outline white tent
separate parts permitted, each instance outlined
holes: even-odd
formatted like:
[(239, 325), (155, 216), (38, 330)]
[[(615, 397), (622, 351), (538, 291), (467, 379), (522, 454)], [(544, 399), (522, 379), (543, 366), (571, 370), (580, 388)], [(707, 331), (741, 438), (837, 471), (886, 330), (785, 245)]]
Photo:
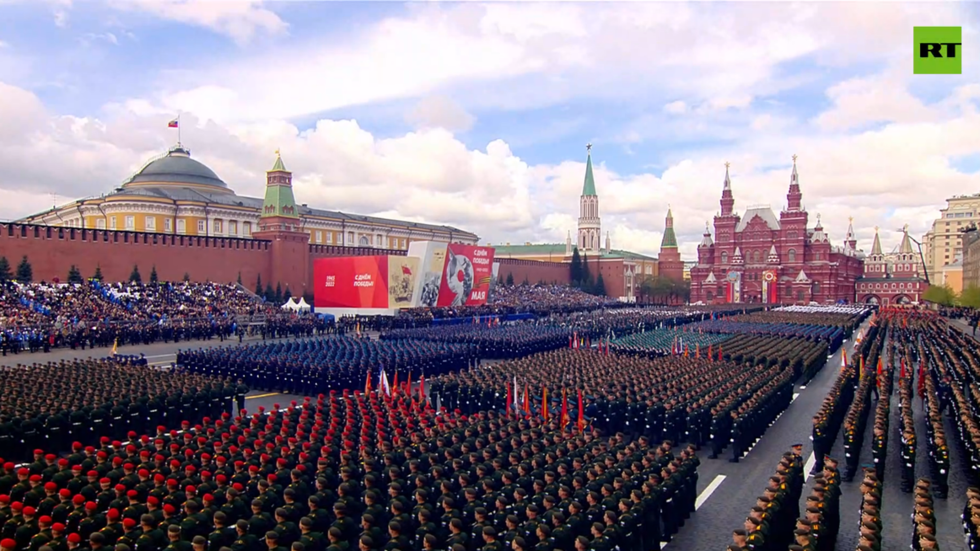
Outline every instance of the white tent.
[(284, 310), (299, 311), (300, 305), (295, 302), (294, 297), (292, 297), (285, 303), (280, 307)]
[(311, 306), (307, 303), (306, 304), (305, 298), (301, 297), (297, 305), (297, 307), (298, 311), (303, 312), (308, 312), (311, 310)]

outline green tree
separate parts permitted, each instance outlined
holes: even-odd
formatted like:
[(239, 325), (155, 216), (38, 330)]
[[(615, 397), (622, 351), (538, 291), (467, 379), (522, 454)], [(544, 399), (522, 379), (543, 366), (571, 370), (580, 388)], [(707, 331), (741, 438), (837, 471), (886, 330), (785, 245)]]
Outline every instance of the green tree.
[(92, 277), (93, 280), (101, 282), (104, 278), (102, 274), (100, 265), (97, 264), (97, 267), (95, 272)]
[(256, 283), (255, 294), (259, 296), (263, 296), (263, 287), (261, 278), (261, 274), (258, 274)]
[(24, 255), (16, 270), (16, 278), (19, 283), (30, 283), (33, 279), (33, 272), (32, 267), (28, 260), (28, 256)]
[(191, 280), (191, 278), (188, 272), (185, 272), (185, 273), (182, 278), (183, 282), (190, 282)]
[(67, 283), (82, 283), (83, 281), (81, 274), (76, 265), (72, 264), (69, 269)]
[(522, 283), (523, 286), (527, 286), (529, 285), (529, 281), (527, 275), (525, 275), (525, 277)]
[(962, 306), (977, 308), (980, 308), (980, 288), (971, 285), (962, 291), (957, 302)]
[(267, 301), (272, 302), (275, 300), (275, 292), (271, 285), (267, 283), (264, 295), (264, 297)]
[(151, 267), (150, 282), (154, 284), (158, 283), (158, 275), (154, 265)]
[(283, 297), (282, 292), (281, 283), (277, 283), (275, 291), (274, 299), (276, 304), (279, 305), (283, 303)]
[(598, 296), (606, 296), (606, 290), (602, 274), (600, 273), (597, 278), (596, 283), (594, 287), (594, 294)]
[(237, 283), (238, 285), (242, 285), (242, 280), (241, 271), (239, 271), (238, 274), (237, 279)]
[(497, 284), (500, 285), (504, 285), (505, 281), (502, 275), (498, 275), (498, 279)]
[(593, 282), (592, 276), (589, 269), (587, 253), (583, 253), (582, 258), (582, 262), (579, 281), (573, 285), (586, 292), (590, 292)]
[(950, 306), (954, 304), (956, 298), (953, 289), (947, 284), (943, 285), (931, 285), (923, 294), (922, 298), (927, 301), (935, 303), (944, 306)]
[(289, 301), (291, 299), (292, 295), (290, 290), (287, 285), (284, 291), (283, 296), (283, 302)]
[(0, 259), (0, 282), (10, 281), (12, 275), (11, 270), (10, 264), (8, 260), (4, 255)]
[(582, 259), (576, 246), (573, 250), (572, 257), (570, 264), (570, 271), (569, 275), (571, 286), (578, 286), (582, 279)]
[(138, 268), (138, 265), (134, 265), (134, 267), (129, 277), (129, 281), (138, 284), (142, 282), (141, 275)]
[(513, 286), (514, 284), (514, 280), (513, 275), (512, 273), (508, 273), (506, 280), (506, 284), (509, 286)]

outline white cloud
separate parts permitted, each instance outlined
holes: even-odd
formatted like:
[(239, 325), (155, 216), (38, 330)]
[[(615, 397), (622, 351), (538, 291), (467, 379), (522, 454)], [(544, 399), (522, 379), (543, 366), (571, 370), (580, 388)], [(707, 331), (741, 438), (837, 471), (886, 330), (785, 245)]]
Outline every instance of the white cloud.
[(687, 112), (688, 108), (687, 104), (681, 100), (676, 100), (665, 105), (663, 109), (665, 113), (672, 114), (682, 114)]
[(240, 44), (247, 44), (259, 33), (274, 35), (285, 33), (289, 26), (273, 11), (263, 6), (263, 0), (113, 0), (109, 4), (118, 9), (142, 11), (163, 19), (206, 28), (229, 37)]
[(54, 23), (56, 27), (63, 28), (67, 28), (69, 23), (69, 16), (67, 11), (58, 9), (54, 13)]
[(113, 32), (106, 32), (104, 33), (87, 33), (81, 36), (79, 40), (84, 45), (89, 45), (96, 41), (103, 41), (113, 45), (119, 45), (118, 37)]
[[(886, 249), (898, 242), (896, 229), (908, 222), (914, 234), (922, 234), (947, 196), (980, 189), (980, 175), (955, 171), (954, 158), (980, 153), (980, 84), (950, 79), (940, 102), (924, 103), (909, 92), (911, 70), (906, 67), (909, 27), (964, 14), (961, 5), (930, 5), (927, 11), (912, 5), (632, 4), (411, 4), (406, 15), (351, 28), (344, 42), (302, 41), (176, 73), (146, 75), (157, 82), (154, 95), (122, 99), (93, 116), (66, 116), (48, 112), (34, 94), (0, 83), (0, 163), (12, 169), (0, 174), (0, 200), (25, 214), (48, 202), (49, 193), (75, 197), (106, 191), (173, 140), (164, 123), (181, 110), (184, 142), (239, 193), (259, 196), (272, 151), (279, 147), (294, 173), (298, 200), (314, 206), (455, 225), (476, 232), (492, 243), (559, 242), (575, 227), (586, 153), (579, 148), (548, 164), (529, 164), (521, 141), (572, 135), (583, 144), (601, 130), (587, 126), (579, 107), (600, 109), (624, 103), (637, 114), (635, 127), (607, 129), (618, 145), (640, 152), (643, 139), (654, 134), (688, 144), (710, 137), (716, 144), (653, 160), (657, 169), (613, 167), (610, 145), (599, 140), (592, 154), (603, 222), (615, 247), (657, 253), (668, 203), (672, 206), (682, 254), (693, 260), (705, 223), (717, 212), (725, 161), (731, 161), (736, 208), (769, 203), (778, 214), (785, 200), (792, 154), (798, 153), (805, 205), (838, 245), (853, 214), (861, 246), (869, 250), (875, 224), (881, 226)], [(258, 36), (285, 33), (287, 23), (259, 2), (148, 2), (115, 4), (122, 10), (138, 10), (172, 21), (210, 28), (244, 43)], [(412, 107), (393, 116), (408, 119), (416, 131), (381, 139), (358, 121), (321, 118), (302, 130), (288, 121), (294, 117), (397, 99)], [(790, 71), (796, 63), (823, 69), (847, 65), (885, 67), (878, 75), (849, 71), (850, 79), (823, 87), (831, 106), (806, 121), (796, 106), (780, 104), (765, 96), (811, 85), (810, 69)], [(469, 147), (452, 135), (488, 120), (487, 109), (517, 111), (528, 120), (542, 106), (559, 106), (568, 117), (548, 119), (507, 143), (492, 135)]]
[(454, 132), (459, 132), (469, 130), (475, 122), (475, 117), (462, 108), (458, 103), (446, 96), (429, 96), (419, 101), (406, 115), (406, 120), (415, 127), (420, 129), (441, 128)]

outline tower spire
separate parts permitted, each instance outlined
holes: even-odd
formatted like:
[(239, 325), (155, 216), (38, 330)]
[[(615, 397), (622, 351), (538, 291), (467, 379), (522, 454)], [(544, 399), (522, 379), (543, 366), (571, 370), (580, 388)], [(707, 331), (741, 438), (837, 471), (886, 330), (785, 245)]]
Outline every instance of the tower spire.
[(849, 223), (844, 241), (846, 246), (851, 249), (856, 249), (856, 238), (853, 227), (853, 217), (849, 217)]
[(587, 146), (587, 163), (582, 195), (585, 196), (597, 196), (596, 192), (591, 159), (591, 149), (592, 145), (590, 142)]
[(802, 194), (799, 185), (799, 180), (796, 161), (798, 157), (795, 153), (792, 157), (793, 163), (791, 174), (791, 179), (787, 196), (787, 211), (801, 211), (801, 206)]
[(665, 220), (665, 228), (661, 245), (661, 252), (664, 249), (676, 249), (678, 245), (677, 244), (676, 238), (673, 226), (673, 220), (671, 208), (669, 206)]
[(729, 172), (730, 162), (725, 162), (726, 171), (724, 180), (722, 196), (720, 201), (721, 207), (721, 216), (727, 216), (733, 214), (734, 203), (734, 199), (732, 194), (731, 183)]
[(871, 255), (879, 257), (883, 255), (879, 236), (879, 230), (878, 226), (875, 226), (875, 234), (872, 247)]

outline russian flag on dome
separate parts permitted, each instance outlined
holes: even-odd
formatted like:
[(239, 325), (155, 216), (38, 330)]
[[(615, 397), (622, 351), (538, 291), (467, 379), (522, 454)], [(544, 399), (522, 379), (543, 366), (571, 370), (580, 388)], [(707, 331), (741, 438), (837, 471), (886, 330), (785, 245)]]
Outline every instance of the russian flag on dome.
[(168, 128), (178, 128), (179, 126), (179, 119), (176, 118), (168, 122)]

